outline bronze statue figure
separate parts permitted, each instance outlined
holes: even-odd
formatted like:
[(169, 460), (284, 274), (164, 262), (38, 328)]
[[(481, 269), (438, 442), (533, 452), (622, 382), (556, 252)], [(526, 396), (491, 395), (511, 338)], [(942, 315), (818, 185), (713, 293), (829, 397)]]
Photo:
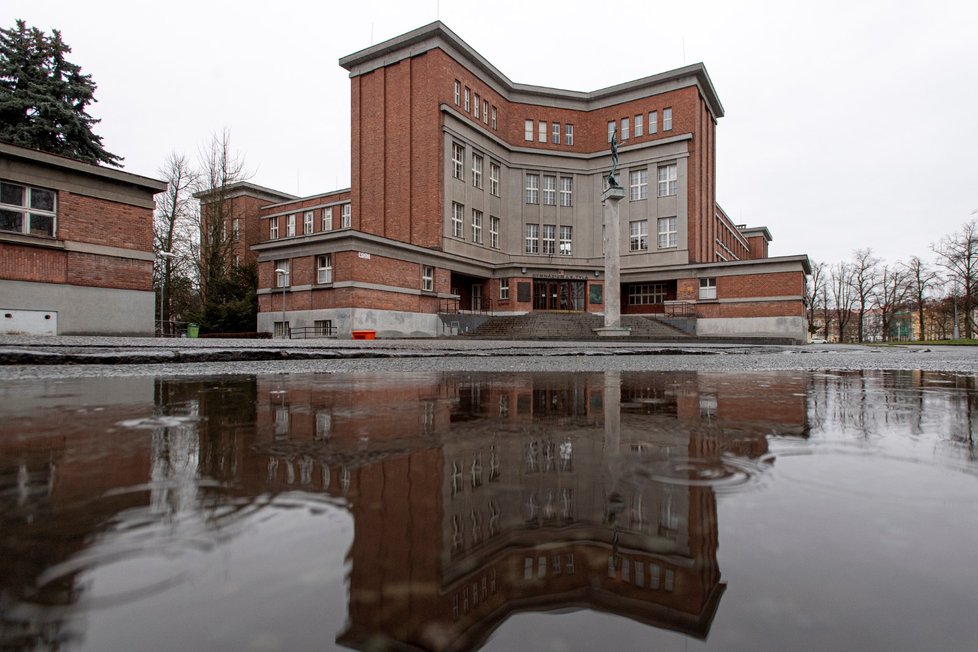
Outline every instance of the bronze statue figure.
[(611, 145), (612, 167), (607, 178), (609, 188), (619, 187), (616, 178), (619, 160), (618, 153), (618, 141), (617, 136), (618, 132), (617, 125), (614, 129), (611, 140)]

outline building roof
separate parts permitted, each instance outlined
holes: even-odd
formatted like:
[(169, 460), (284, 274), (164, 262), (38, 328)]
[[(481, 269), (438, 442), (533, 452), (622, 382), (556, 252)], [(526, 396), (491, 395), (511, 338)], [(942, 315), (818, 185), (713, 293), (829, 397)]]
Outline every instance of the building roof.
[(597, 108), (605, 104), (616, 104), (624, 94), (654, 86), (681, 87), (696, 84), (714, 117), (718, 118), (724, 116), (724, 110), (704, 65), (699, 63), (589, 92), (583, 92), (514, 83), (439, 20), (417, 29), (341, 58), (338, 63), (350, 72), (351, 78), (437, 48), (442, 49), (461, 63), (478, 71), (503, 95), (512, 101), (535, 103), (543, 100), (573, 108)]
[[(221, 189), (224, 199), (247, 195), (257, 197), (278, 203), (288, 201), (299, 199), (299, 197), (286, 193), (244, 181), (229, 184)], [(218, 195), (218, 189), (211, 189), (198, 192), (192, 196), (205, 202), (212, 197)]]
[(125, 184), (154, 194), (165, 190), (167, 186), (166, 182), (134, 174), (117, 169), (87, 163), (59, 155), (0, 142), (0, 157), (19, 160), (25, 162), (58, 168), (65, 172), (70, 172)]

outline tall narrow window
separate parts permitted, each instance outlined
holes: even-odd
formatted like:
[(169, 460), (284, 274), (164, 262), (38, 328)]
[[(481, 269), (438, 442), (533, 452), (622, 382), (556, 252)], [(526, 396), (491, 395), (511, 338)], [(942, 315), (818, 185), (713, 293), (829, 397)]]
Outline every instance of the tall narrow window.
[(471, 110), (470, 90), (467, 86), (464, 90), (464, 109), (466, 113), (469, 113)]
[(528, 118), (525, 122), (525, 141), (532, 142), (534, 138), (534, 121)]
[(545, 175), (543, 178), (543, 204), (548, 205), (556, 205), (556, 176)]
[(452, 233), (453, 237), (460, 238), (464, 237), (464, 226), (463, 222), (464, 218), (464, 206), (456, 202), (453, 202), (452, 207)]
[(279, 288), (290, 286), (290, 260), (287, 259), (283, 260), (276, 260), (274, 270), (283, 270), (281, 273), (277, 271), (274, 272), (276, 279), (275, 286)]
[(607, 139), (609, 143), (612, 142), (613, 135), (616, 129), (616, 121), (609, 121), (607, 125), (608, 132), (607, 135)]
[(303, 231), (304, 235), (308, 235), (313, 233), (314, 227), (314, 213), (311, 211), (307, 211), (304, 215)]
[(648, 251), (648, 220), (639, 220), (630, 222), (630, 251)]
[(434, 290), (434, 267), (432, 266), (422, 265), (422, 269), (421, 290), (430, 292)]
[(473, 153), (472, 160), (472, 181), (474, 187), (483, 188), (483, 168), (484, 160), (481, 155)]
[(481, 101), (479, 93), (474, 93), (474, 110), (473, 114), (476, 119), (480, 119)]
[(332, 206), (323, 209), (322, 220), (322, 231), (331, 231), (333, 228), (333, 210)]
[(559, 250), (560, 254), (568, 256), (572, 255), (572, 227), (568, 225), (562, 225), (560, 228), (560, 235)]
[(667, 131), (672, 130), (672, 108), (663, 108), (662, 127), (663, 131)]
[(279, 226), (277, 217), (273, 217), (269, 219), (269, 239), (273, 240), (278, 239), (279, 235)]
[(541, 143), (547, 143), (547, 123), (544, 121), (539, 121), (538, 126), (538, 141)]
[(658, 197), (677, 195), (677, 164), (670, 164), (664, 165), (658, 167)]
[(573, 182), (573, 177), (560, 177), (560, 205), (566, 207), (572, 206)]
[(509, 279), (500, 279), (499, 284), (499, 300), (508, 300), (510, 287), (509, 286)]
[(472, 213), (472, 242), (478, 244), (483, 244), (483, 239), (482, 231), (483, 223), (483, 212), (473, 208)]
[(658, 246), (660, 249), (677, 247), (677, 217), (658, 218)]
[(492, 110), (491, 126), (495, 131), (497, 128), (497, 108), (493, 105)]
[(489, 190), (491, 195), (499, 196), (500, 166), (494, 162), (490, 162), (490, 185)]
[(649, 135), (657, 133), (658, 111), (653, 111), (649, 113), (649, 120), (648, 131)]
[(454, 102), (456, 106), (459, 106), (461, 102), (461, 84), (458, 80), (454, 80)]
[(287, 219), (287, 237), (291, 237), (295, 236), (296, 232), (296, 214), (290, 214)]
[(542, 253), (546, 255), (554, 255), (556, 251), (556, 226), (552, 224), (543, 224), (542, 241)]
[(464, 164), (464, 147), (457, 143), (452, 143), (452, 169), (453, 178), (461, 180), (464, 180), (464, 172), (463, 168)]
[(232, 221), (232, 238), (236, 241), (240, 239), (240, 222), (239, 218), (234, 218)]
[(539, 224), (525, 224), (525, 253), (532, 254), (539, 253)]
[(527, 174), (526, 177), (525, 200), (527, 204), (536, 204), (540, 201), (538, 195), (539, 189), (539, 175), (535, 174)]
[(348, 203), (341, 206), (341, 228), (351, 228), (352, 223), (351, 208), (351, 204)]
[(574, 144), (574, 126), (571, 124), (565, 124), (565, 145), (569, 146)]
[(482, 116), (484, 124), (489, 124), (489, 104), (488, 100), (483, 100), (483, 111)]
[(627, 117), (621, 119), (621, 130), (620, 141), (627, 141), (630, 137), (630, 119)]
[(490, 247), (496, 249), (500, 248), (499, 247), (500, 218), (494, 216), (490, 216)]
[(643, 134), (643, 115), (640, 114), (635, 116), (634, 121), (635, 119), (634, 131), (635, 129), (635, 137), (641, 137)]
[(561, 135), (559, 123), (554, 122), (551, 126), (551, 140), (552, 144), (560, 144), (560, 139)]
[(648, 173), (646, 169), (630, 171), (630, 201), (643, 200), (647, 198), (648, 184)]
[(333, 275), (332, 254), (324, 254), (316, 256), (317, 262), (317, 282), (320, 284), (332, 283), (333, 279)]

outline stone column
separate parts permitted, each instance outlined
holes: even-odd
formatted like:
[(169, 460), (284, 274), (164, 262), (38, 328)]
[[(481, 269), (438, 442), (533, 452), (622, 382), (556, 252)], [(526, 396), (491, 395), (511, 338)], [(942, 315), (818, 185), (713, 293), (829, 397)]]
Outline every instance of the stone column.
[(622, 327), (621, 322), (620, 273), (620, 223), (619, 202), (626, 194), (621, 186), (611, 186), (601, 196), (603, 206), (604, 228), (604, 328), (594, 329), (598, 336), (609, 337), (629, 336), (631, 329)]

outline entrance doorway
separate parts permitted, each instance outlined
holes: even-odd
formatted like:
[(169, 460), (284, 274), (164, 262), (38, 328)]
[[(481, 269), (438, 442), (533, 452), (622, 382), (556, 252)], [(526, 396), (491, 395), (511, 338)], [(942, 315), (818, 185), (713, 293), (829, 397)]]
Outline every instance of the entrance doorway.
[(585, 281), (561, 280), (535, 280), (533, 286), (533, 306), (535, 310), (582, 311), (586, 310), (586, 285)]

